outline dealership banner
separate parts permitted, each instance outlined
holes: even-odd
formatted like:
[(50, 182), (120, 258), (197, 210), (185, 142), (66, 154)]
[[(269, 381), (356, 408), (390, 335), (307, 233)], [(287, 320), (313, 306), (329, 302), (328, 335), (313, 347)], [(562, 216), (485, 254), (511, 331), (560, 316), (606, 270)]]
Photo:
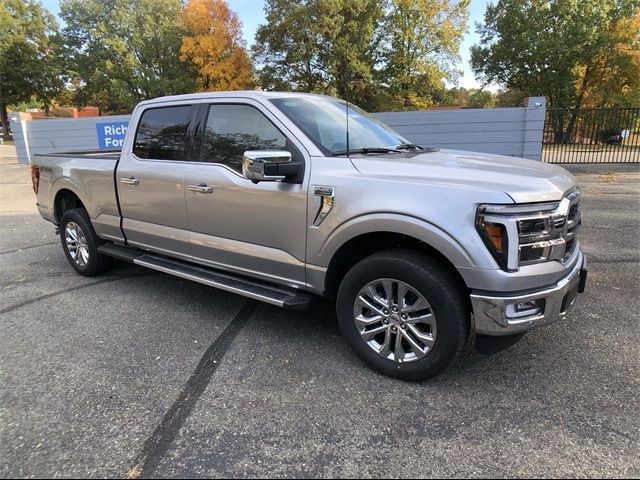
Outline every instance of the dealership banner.
[(107, 123), (96, 123), (96, 127), (98, 138), (98, 149), (120, 149), (122, 148), (125, 136), (128, 126), (128, 122), (109, 122)]

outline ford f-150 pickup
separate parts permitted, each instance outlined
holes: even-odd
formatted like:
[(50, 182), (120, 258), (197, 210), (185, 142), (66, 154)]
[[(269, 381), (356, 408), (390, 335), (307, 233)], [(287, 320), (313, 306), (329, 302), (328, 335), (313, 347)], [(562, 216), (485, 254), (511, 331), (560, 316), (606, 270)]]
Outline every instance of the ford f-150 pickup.
[(75, 271), (88, 276), (103, 273), (116, 258), (286, 308), (308, 308), (316, 295), (335, 299), (339, 325), (349, 345), (371, 368), (409, 381), (436, 376), (453, 363), (469, 340), (484, 354), (513, 345), (525, 332), (563, 318), (586, 283), (586, 261), (576, 238), (581, 224), (580, 194), (574, 177), (559, 166), (510, 157), (416, 146), (361, 109), (335, 98), (305, 94), (250, 91), (209, 93), (160, 98), (140, 103), (134, 111), (121, 151), (34, 155), (31, 173), (40, 215), (57, 226), (65, 254)]

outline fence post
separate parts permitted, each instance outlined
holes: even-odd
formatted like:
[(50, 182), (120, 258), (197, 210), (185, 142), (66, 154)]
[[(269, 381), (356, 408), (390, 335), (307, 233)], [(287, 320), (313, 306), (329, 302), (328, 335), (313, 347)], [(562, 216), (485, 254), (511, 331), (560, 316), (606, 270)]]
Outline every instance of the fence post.
[(524, 158), (541, 161), (543, 134), (546, 111), (546, 97), (529, 97), (525, 108), (524, 137), (522, 157)]
[(31, 159), (27, 129), (27, 121), (22, 117), (20, 113), (11, 113), (9, 116), (11, 129), (16, 149), (16, 153), (19, 163), (24, 164), (31, 164)]

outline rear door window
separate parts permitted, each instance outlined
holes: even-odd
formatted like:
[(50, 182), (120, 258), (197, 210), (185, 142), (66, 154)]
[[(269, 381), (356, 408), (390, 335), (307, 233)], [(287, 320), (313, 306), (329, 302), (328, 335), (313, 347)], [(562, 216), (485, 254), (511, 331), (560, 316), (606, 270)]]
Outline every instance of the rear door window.
[(167, 160), (184, 160), (185, 145), (190, 116), (191, 106), (186, 105), (171, 107), (164, 107), (148, 109), (141, 116), (136, 133), (133, 152), (138, 158), (144, 159)]

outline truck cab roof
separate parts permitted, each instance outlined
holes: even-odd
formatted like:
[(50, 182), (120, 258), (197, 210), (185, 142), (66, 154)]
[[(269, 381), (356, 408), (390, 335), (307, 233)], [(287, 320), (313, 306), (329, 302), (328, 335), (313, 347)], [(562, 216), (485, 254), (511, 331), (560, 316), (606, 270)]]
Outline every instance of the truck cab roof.
[(300, 98), (304, 97), (315, 98), (324, 98), (330, 100), (336, 100), (336, 98), (330, 96), (297, 92), (282, 92), (254, 90), (245, 90), (243, 91), (230, 91), (208, 92), (160, 97), (144, 101), (138, 104), (138, 108), (160, 103), (181, 102), (197, 101), (209, 99), (224, 98), (239, 98), (259, 100), (265, 100), (277, 98)]

